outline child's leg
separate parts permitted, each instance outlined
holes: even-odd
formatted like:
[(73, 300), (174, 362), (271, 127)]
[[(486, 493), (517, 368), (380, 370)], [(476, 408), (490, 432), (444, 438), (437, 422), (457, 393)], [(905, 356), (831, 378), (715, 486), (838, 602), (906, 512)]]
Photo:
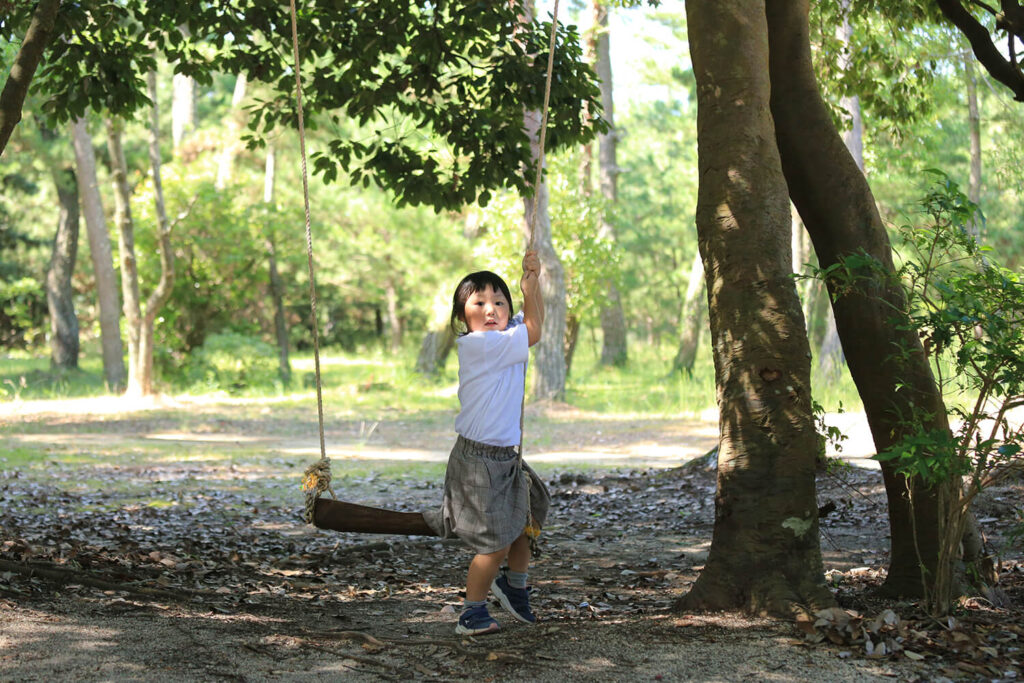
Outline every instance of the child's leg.
[(475, 555), (470, 564), (467, 576), (466, 595), (466, 600), (472, 602), (486, 600), (492, 582), (496, 576), (501, 563), (509, 553), (510, 547), (492, 553)]
[(536, 619), (530, 607), (529, 600), (529, 592), (526, 587), (528, 575), (527, 573), (530, 556), (529, 540), (525, 533), (510, 545), (508, 556), (508, 571), (503, 575), (497, 578), (491, 585), (491, 589), (505, 610), (514, 615), (517, 620), (526, 623), (534, 623)]
[(511, 571), (520, 572), (524, 573), (528, 571), (529, 561), (531, 557), (529, 539), (525, 532), (513, 542), (509, 548), (508, 555), (508, 566)]

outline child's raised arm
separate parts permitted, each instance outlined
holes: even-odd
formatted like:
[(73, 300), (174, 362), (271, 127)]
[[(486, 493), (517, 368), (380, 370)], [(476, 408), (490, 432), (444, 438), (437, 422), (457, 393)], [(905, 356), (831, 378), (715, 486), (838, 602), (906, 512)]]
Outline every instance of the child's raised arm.
[(527, 250), (523, 260), (523, 275), (521, 279), (521, 290), (524, 296), (524, 304), (523, 308), (524, 320), (528, 332), (529, 346), (533, 346), (540, 340), (544, 316), (543, 301), (539, 285), (540, 265), (539, 258), (535, 250)]

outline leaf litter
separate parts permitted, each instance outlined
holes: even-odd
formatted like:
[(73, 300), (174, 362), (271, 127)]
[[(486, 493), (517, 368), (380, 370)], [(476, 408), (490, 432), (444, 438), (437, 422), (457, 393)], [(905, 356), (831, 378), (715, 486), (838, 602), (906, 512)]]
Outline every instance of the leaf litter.
[[(48, 468), (45, 480), (32, 471), (0, 470), (3, 533), (0, 542), (0, 609), (24, 619), (55, 615), (94, 619), (173, 620), (176, 634), (164, 637), (211, 650), (207, 629), (246, 651), (253, 661), (242, 668), (229, 653), (188, 660), (164, 658), (164, 666), (184, 677), (280, 677), (314, 668), (377, 679), (496, 677), (555, 680), (579, 671), (611, 680), (655, 670), (670, 659), (645, 656), (636, 644), (673, 651), (728, 642), (735, 653), (737, 632), (745, 641), (784, 643), (783, 665), (747, 662), (752, 667), (799, 671), (800, 652), (814, 652), (843, 664), (855, 680), (1019, 680), (1022, 675), (1024, 568), (1019, 555), (1005, 554), (1000, 577), (1013, 605), (997, 607), (978, 600), (963, 602), (948, 622), (930, 621), (911, 604), (882, 600), (871, 593), (884, 579), (885, 498), (878, 472), (858, 469), (820, 477), (819, 503), (831, 509), (821, 522), (828, 581), (841, 605), (790, 625), (733, 615), (728, 626), (716, 615), (680, 615), (671, 606), (695, 579), (706, 560), (714, 514), (714, 468), (688, 466), (672, 470), (550, 471), (551, 525), (544, 533), (544, 553), (531, 570), (534, 606), (543, 621), (532, 629), (502, 619), (509, 637), (461, 638), (451, 635), (470, 553), (457, 542), (428, 538), (375, 537), (314, 531), (299, 524), (299, 497), (288, 462), (118, 465), (96, 463)], [(439, 482), (413, 479), (387, 480), (371, 475), (343, 481), (344, 497), (401, 510), (421, 510), (438, 502)], [(1010, 531), (1004, 509), (985, 524), (994, 543)], [(27, 654), (15, 647), (1, 655), (4, 666), (25, 666)], [(1019, 483), (989, 496), (996, 508), (1019, 495)], [(284, 485), (296, 490), (294, 503), (271, 491)], [(651, 677), (678, 678), (680, 672), (667, 669)], [(2, 626), (0, 641), (13, 642), (8, 626)]]

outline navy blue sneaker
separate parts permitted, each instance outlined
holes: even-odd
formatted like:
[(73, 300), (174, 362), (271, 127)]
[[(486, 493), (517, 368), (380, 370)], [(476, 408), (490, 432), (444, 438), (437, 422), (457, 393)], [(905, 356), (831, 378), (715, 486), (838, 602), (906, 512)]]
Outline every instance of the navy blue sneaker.
[(479, 635), (499, 631), (500, 627), (497, 621), (491, 617), (487, 609), (486, 605), (481, 605), (466, 610), (461, 614), (454, 632), (460, 635)]
[(510, 613), (518, 620), (525, 623), (535, 623), (536, 619), (530, 608), (528, 589), (511, 587), (505, 574), (502, 571), (492, 583), (491, 589), (504, 609)]

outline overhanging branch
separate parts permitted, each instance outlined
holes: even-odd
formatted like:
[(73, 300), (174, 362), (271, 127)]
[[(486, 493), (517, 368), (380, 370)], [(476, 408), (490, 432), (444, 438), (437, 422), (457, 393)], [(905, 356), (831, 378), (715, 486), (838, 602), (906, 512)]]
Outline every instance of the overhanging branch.
[(60, 6), (60, 0), (41, 0), (35, 11), (0, 96), (0, 154), (4, 150), (14, 129), (22, 117), (22, 107), (30, 84), (52, 34), (56, 17)]
[(975, 19), (963, 6), (959, 0), (935, 0), (943, 15), (959, 29), (968, 39), (975, 55), (991, 76), (1010, 89), (1014, 94), (1014, 100), (1024, 102), (1024, 75), (1016, 65), (1006, 60), (997, 49), (987, 28)]

